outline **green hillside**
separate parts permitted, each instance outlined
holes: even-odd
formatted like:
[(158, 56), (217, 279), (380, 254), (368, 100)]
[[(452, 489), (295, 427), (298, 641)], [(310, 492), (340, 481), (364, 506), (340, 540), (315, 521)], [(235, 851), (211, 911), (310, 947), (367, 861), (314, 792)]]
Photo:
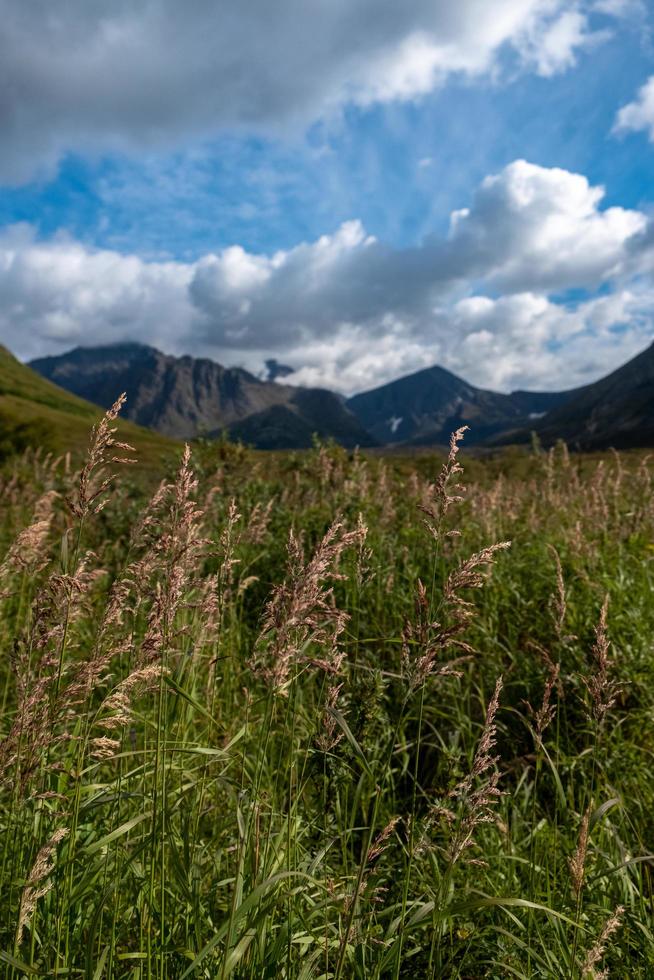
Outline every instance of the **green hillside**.
[[(69, 451), (76, 455), (82, 455), (88, 444), (90, 428), (102, 417), (102, 411), (90, 403), (69, 393), (43, 378), (20, 362), (5, 348), (0, 345), (0, 461), (31, 446), (41, 446), (46, 450), (57, 454)], [(121, 437), (135, 447), (139, 462), (143, 468), (161, 467), (162, 457), (168, 457), (179, 448), (175, 441), (125, 421), (120, 424)]]

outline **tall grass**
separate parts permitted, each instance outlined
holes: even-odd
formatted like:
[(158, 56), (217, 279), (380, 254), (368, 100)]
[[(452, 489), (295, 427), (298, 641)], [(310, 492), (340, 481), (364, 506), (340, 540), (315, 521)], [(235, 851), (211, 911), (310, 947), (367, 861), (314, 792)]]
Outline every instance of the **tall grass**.
[(323, 445), (303, 455), (263, 457), (221, 444), (187, 452), (148, 500), (131, 471), (120, 472), (130, 448), (114, 441), (118, 402), (95, 433), (82, 471), (30, 452), (5, 469), (2, 479), (0, 802), (0, 962), (6, 978), (328, 978), (654, 977), (652, 910), (654, 612), (651, 601), (654, 518), (649, 460), (570, 458), (564, 447), (518, 460), (521, 471), (497, 473), (497, 463), (475, 464), (476, 481), (464, 491), (458, 451), (463, 432), (454, 433), (448, 457), (389, 463)]

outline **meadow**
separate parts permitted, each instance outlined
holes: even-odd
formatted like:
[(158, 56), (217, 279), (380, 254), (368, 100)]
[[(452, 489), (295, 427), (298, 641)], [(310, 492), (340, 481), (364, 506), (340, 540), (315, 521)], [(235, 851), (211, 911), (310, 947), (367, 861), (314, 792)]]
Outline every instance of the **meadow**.
[(564, 447), (467, 462), (464, 432), (454, 434), (449, 454), (392, 459), (321, 445), (306, 453), (265, 455), (222, 442), (192, 446), (149, 492), (116, 429), (118, 404), (95, 429), (85, 462), (29, 450), (5, 463), (0, 484), (0, 691), (0, 974), (11, 979), (36, 977), (350, 980), (354, 978), (653, 978), (653, 878), (654, 532), (653, 463), (643, 454), (574, 457)]

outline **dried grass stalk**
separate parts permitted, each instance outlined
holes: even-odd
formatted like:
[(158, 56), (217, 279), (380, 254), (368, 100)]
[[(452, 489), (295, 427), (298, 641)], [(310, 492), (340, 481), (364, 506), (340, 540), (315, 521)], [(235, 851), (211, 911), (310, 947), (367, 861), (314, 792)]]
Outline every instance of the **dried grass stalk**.
[[(353, 531), (345, 531), (341, 522), (336, 520), (330, 527), (319, 544), (312, 558), (305, 563), (300, 542), (292, 530), (289, 536), (288, 549), (288, 572), (286, 581), (275, 588), (267, 604), (262, 628), (256, 646), (255, 656), (251, 664), (254, 670), (266, 679), (278, 694), (286, 694), (292, 670), (295, 666), (311, 664), (332, 675), (338, 674), (342, 661), (338, 648), (338, 641), (349, 616), (335, 605), (331, 582), (345, 577), (337, 571), (339, 560), (346, 549), (357, 545), (365, 534), (365, 527), (359, 526)], [(317, 648), (322, 651), (319, 657), (312, 652)]]
[(35, 911), (38, 900), (46, 895), (53, 885), (49, 877), (54, 869), (54, 856), (58, 845), (69, 833), (68, 828), (62, 828), (56, 830), (47, 842), (39, 850), (22, 893), (20, 905), (16, 938), (16, 946), (20, 945), (26, 928), (29, 924)]
[(451, 434), (448, 456), (435, 483), (427, 488), (424, 501), (419, 505), (426, 517), (423, 521), (424, 525), (437, 542), (441, 541), (443, 534), (444, 519), (449, 509), (453, 504), (462, 500), (465, 489), (462, 485), (452, 482), (463, 469), (458, 461), (459, 445), (469, 427), (464, 425)]
[(608, 970), (600, 970), (596, 969), (604, 954), (610, 937), (620, 928), (625, 910), (623, 906), (617, 906), (615, 910), (607, 920), (598, 939), (587, 953), (581, 971), (582, 980), (607, 980), (609, 975)]
[(611, 679), (609, 653), (610, 645), (607, 628), (608, 596), (606, 596), (602, 606), (599, 622), (595, 629), (595, 641), (592, 648), (593, 671), (589, 678), (582, 678), (591, 696), (593, 716), (599, 724), (603, 724), (607, 711), (614, 705), (619, 692), (618, 685)]
[(100, 422), (93, 427), (86, 461), (80, 474), (76, 497), (69, 499), (68, 503), (75, 516), (82, 520), (88, 513), (97, 513), (103, 509), (109, 499), (102, 496), (111, 486), (116, 474), (107, 475), (107, 465), (113, 463), (128, 464), (136, 462), (131, 456), (116, 456), (115, 453), (134, 453), (134, 448), (128, 444), (117, 441), (114, 437), (117, 428), (112, 426), (126, 400), (124, 392), (106, 412)]
[(542, 745), (544, 733), (553, 720), (556, 714), (556, 705), (552, 703), (552, 695), (555, 689), (562, 695), (562, 686), (560, 680), (560, 664), (554, 663), (546, 650), (536, 642), (529, 642), (529, 646), (536, 650), (544, 662), (547, 672), (541, 703), (538, 709), (534, 709), (528, 701), (524, 702), (529, 712), (533, 717), (538, 745)]
[(498, 786), (500, 773), (497, 767), (498, 757), (494, 752), (496, 741), (496, 719), (503, 682), (501, 676), (496, 682), (494, 692), (487, 707), (484, 726), (469, 773), (449, 794), (450, 799), (459, 804), (459, 816), (447, 807), (437, 806), (431, 811), (434, 817), (445, 817), (453, 829), (448, 852), (451, 867), (474, 845), (474, 834), (479, 825), (494, 821), (494, 814), (491, 808), (502, 794)]
[(582, 818), (577, 844), (574, 854), (569, 859), (569, 865), (573, 894), (576, 901), (579, 900), (584, 884), (586, 862), (589, 837), (589, 826), (591, 807), (590, 805), (586, 810)]
[[(410, 692), (419, 689), (431, 675), (449, 675), (462, 676), (459, 667), (473, 652), (473, 648), (461, 638), (474, 612), (474, 605), (464, 597), (464, 590), (481, 587), (486, 579), (483, 570), (494, 564), (496, 552), (510, 548), (510, 542), (500, 542), (472, 555), (450, 573), (446, 581), (442, 597), (442, 613), (447, 622), (432, 620), (430, 616), (430, 607), (425, 586), (418, 580), (416, 591), (414, 622), (406, 621), (403, 630), (402, 657), (403, 671), (408, 681)], [(441, 661), (442, 655), (453, 646), (465, 655), (454, 660)]]

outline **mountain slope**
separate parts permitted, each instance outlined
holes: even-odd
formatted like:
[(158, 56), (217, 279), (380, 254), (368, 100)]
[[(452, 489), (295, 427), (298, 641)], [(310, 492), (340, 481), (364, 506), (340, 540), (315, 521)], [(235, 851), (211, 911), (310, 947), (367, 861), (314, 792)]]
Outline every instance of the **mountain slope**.
[(128, 392), (127, 416), (137, 423), (178, 438), (189, 438), (227, 426), (253, 412), (262, 411), (274, 404), (284, 403), (285, 397), (283, 387), (267, 384), (239, 369), (226, 369), (210, 360), (170, 357), (149, 346), (132, 343), (92, 348), (77, 348), (63, 355), (34, 360), (30, 366), (40, 374), (66, 389), (103, 407), (110, 405), (117, 387)]
[(573, 449), (633, 448), (654, 446), (654, 343), (640, 354), (604, 378), (579, 390), (574, 398), (554, 410), (532, 427), (546, 445), (563, 438)]
[[(65, 388), (104, 407), (112, 402), (117, 387), (128, 392), (127, 418), (170, 436), (189, 439), (203, 433), (211, 435), (226, 430), (261, 448), (280, 448), (295, 445), (293, 432), (301, 445), (307, 444), (306, 433), (316, 432), (325, 437), (332, 437), (346, 445), (369, 445), (373, 441), (339, 396), (316, 389), (301, 389), (262, 380), (240, 368), (226, 368), (210, 360), (166, 355), (151, 347), (133, 343), (94, 348), (77, 348), (64, 355), (39, 359), (30, 363), (34, 370)], [(252, 420), (244, 428), (243, 420)]]
[(266, 410), (249, 416), (229, 427), (231, 437), (262, 449), (297, 449), (310, 448), (313, 442), (314, 435), (320, 438), (331, 438), (348, 448), (373, 446), (375, 442), (361, 425), (354, 414), (348, 410), (339, 396), (327, 390), (297, 388), (288, 404), (275, 405)]
[[(175, 358), (136, 343), (92, 349), (77, 348), (64, 356), (33, 361), (34, 368), (62, 386), (104, 407), (110, 404), (121, 390), (128, 390), (126, 417), (161, 432), (184, 438), (225, 431), (249, 444), (265, 449), (302, 448), (311, 445), (313, 434), (334, 439), (346, 446), (393, 445), (445, 445), (452, 431), (465, 423), (471, 428), (465, 444), (500, 445), (528, 440), (534, 429), (546, 445), (563, 438), (572, 448), (592, 449), (654, 446), (654, 345), (600, 381), (576, 390), (552, 393), (516, 391), (506, 395), (478, 388), (440, 367), (432, 367), (345, 400), (331, 392), (266, 382), (239, 368), (227, 369), (207, 359)], [(0, 362), (0, 423), (6, 432), (15, 424), (47, 426), (42, 439), (65, 450), (73, 427), (86, 438), (92, 407), (44, 381), (5, 352)], [(12, 439), (26, 441), (28, 434), (15, 430)]]
[(479, 443), (506, 429), (520, 428), (532, 417), (539, 416), (566, 402), (575, 392), (544, 393), (519, 391), (506, 395), (477, 388), (443, 368), (431, 367), (348, 399), (348, 405), (368, 431), (381, 443), (428, 444), (447, 443), (451, 431), (464, 424), (471, 426), (466, 444)]
[[(58, 454), (70, 451), (79, 456), (86, 450), (92, 425), (102, 417), (102, 411), (96, 406), (73, 395), (43, 378), (27, 366), (23, 365), (5, 348), (0, 346), (0, 458), (32, 446), (41, 445), (45, 450)], [(162, 436), (123, 420), (118, 423), (121, 438), (135, 446), (137, 458), (145, 466), (158, 465), (162, 456), (169, 456), (180, 449), (177, 444)], [(112, 403), (123, 389), (117, 386), (113, 391)]]

